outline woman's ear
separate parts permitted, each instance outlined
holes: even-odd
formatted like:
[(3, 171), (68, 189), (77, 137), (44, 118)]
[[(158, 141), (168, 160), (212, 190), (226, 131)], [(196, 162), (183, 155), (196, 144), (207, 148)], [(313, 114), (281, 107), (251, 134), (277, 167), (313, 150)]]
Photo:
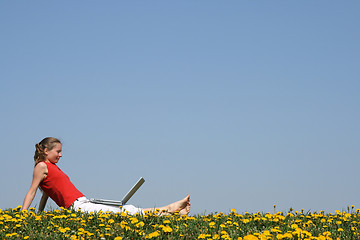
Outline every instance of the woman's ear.
[(47, 147), (46, 149), (45, 147), (44, 152), (46, 156), (47, 156), (49, 152)]

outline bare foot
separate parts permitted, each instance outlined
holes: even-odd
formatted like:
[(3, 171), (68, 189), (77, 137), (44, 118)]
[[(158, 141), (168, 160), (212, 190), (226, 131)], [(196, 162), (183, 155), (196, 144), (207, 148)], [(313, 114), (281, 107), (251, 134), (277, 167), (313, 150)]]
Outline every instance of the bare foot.
[(179, 212), (180, 215), (187, 215), (191, 212), (190, 211), (191, 206), (190, 201), (187, 206), (181, 210)]
[(179, 211), (180, 216), (181, 215), (185, 215), (189, 214), (190, 210), (190, 195), (188, 195), (188, 196), (181, 200), (173, 203), (169, 205), (168, 206), (168, 211), (169, 213), (173, 213), (177, 211)]
[(191, 206), (190, 201), (190, 194), (183, 199), (176, 202), (170, 204), (164, 207), (156, 208), (146, 208), (142, 210), (145, 212), (149, 212), (147, 211), (153, 212), (156, 210), (160, 210), (159, 215), (167, 215), (172, 214), (178, 211), (180, 215), (188, 215), (190, 211)]

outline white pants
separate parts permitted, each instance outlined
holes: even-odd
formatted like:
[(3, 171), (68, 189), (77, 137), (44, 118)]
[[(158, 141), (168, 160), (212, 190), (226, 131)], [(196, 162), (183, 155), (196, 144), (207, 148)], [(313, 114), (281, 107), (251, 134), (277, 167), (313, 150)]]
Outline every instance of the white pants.
[(76, 210), (80, 210), (84, 212), (97, 212), (101, 211), (103, 212), (107, 212), (107, 211), (115, 213), (122, 212), (126, 212), (133, 215), (133, 214), (138, 213), (143, 213), (143, 210), (132, 205), (124, 205), (120, 208), (121, 207), (112, 206), (108, 205), (91, 203), (86, 197), (79, 197), (73, 204), (73, 208)]

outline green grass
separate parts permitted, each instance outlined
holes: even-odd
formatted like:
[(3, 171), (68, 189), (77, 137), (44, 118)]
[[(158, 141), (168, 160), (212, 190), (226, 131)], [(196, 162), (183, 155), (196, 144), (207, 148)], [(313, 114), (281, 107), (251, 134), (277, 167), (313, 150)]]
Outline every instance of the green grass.
[(273, 213), (247, 213), (239, 214), (234, 210), (228, 214), (221, 213), (192, 216), (181, 216), (177, 215), (159, 216), (151, 212), (145, 215), (137, 215), (98, 213), (90, 214), (63, 209), (37, 213), (32, 209), (28, 211), (20, 211), (20, 207), (14, 209), (0, 210), (0, 239), (144, 239), (148, 238), (163, 239), (360, 239), (359, 223), (360, 219), (359, 209), (355, 210), (352, 205), (347, 212), (325, 213), (324, 212), (316, 213), (292, 211), (285, 213), (281, 212)]

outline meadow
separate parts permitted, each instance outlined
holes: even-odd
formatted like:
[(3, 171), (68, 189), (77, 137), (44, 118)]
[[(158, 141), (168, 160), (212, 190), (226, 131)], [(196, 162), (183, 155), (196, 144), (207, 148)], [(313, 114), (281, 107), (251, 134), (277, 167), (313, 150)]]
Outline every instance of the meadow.
[(20, 206), (13, 209), (0, 210), (0, 239), (130, 239), (233, 239), (246, 240), (269, 239), (325, 239), (360, 239), (359, 225), (360, 221), (360, 210), (350, 205), (346, 211), (336, 211), (335, 213), (315, 212), (294, 211), (290, 208), (288, 212), (276, 212), (276, 206), (273, 213), (238, 213), (233, 208), (229, 214), (219, 213), (214, 213), (206, 215), (184, 216), (177, 214), (157, 216), (158, 212), (152, 213), (129, 215), (125, 213), (112, 214), (104, 212), (94, 213), (86, 213), (65, 209), (48, 211), (37, 213), (33, 207), (27, 211), (22, 211)]

